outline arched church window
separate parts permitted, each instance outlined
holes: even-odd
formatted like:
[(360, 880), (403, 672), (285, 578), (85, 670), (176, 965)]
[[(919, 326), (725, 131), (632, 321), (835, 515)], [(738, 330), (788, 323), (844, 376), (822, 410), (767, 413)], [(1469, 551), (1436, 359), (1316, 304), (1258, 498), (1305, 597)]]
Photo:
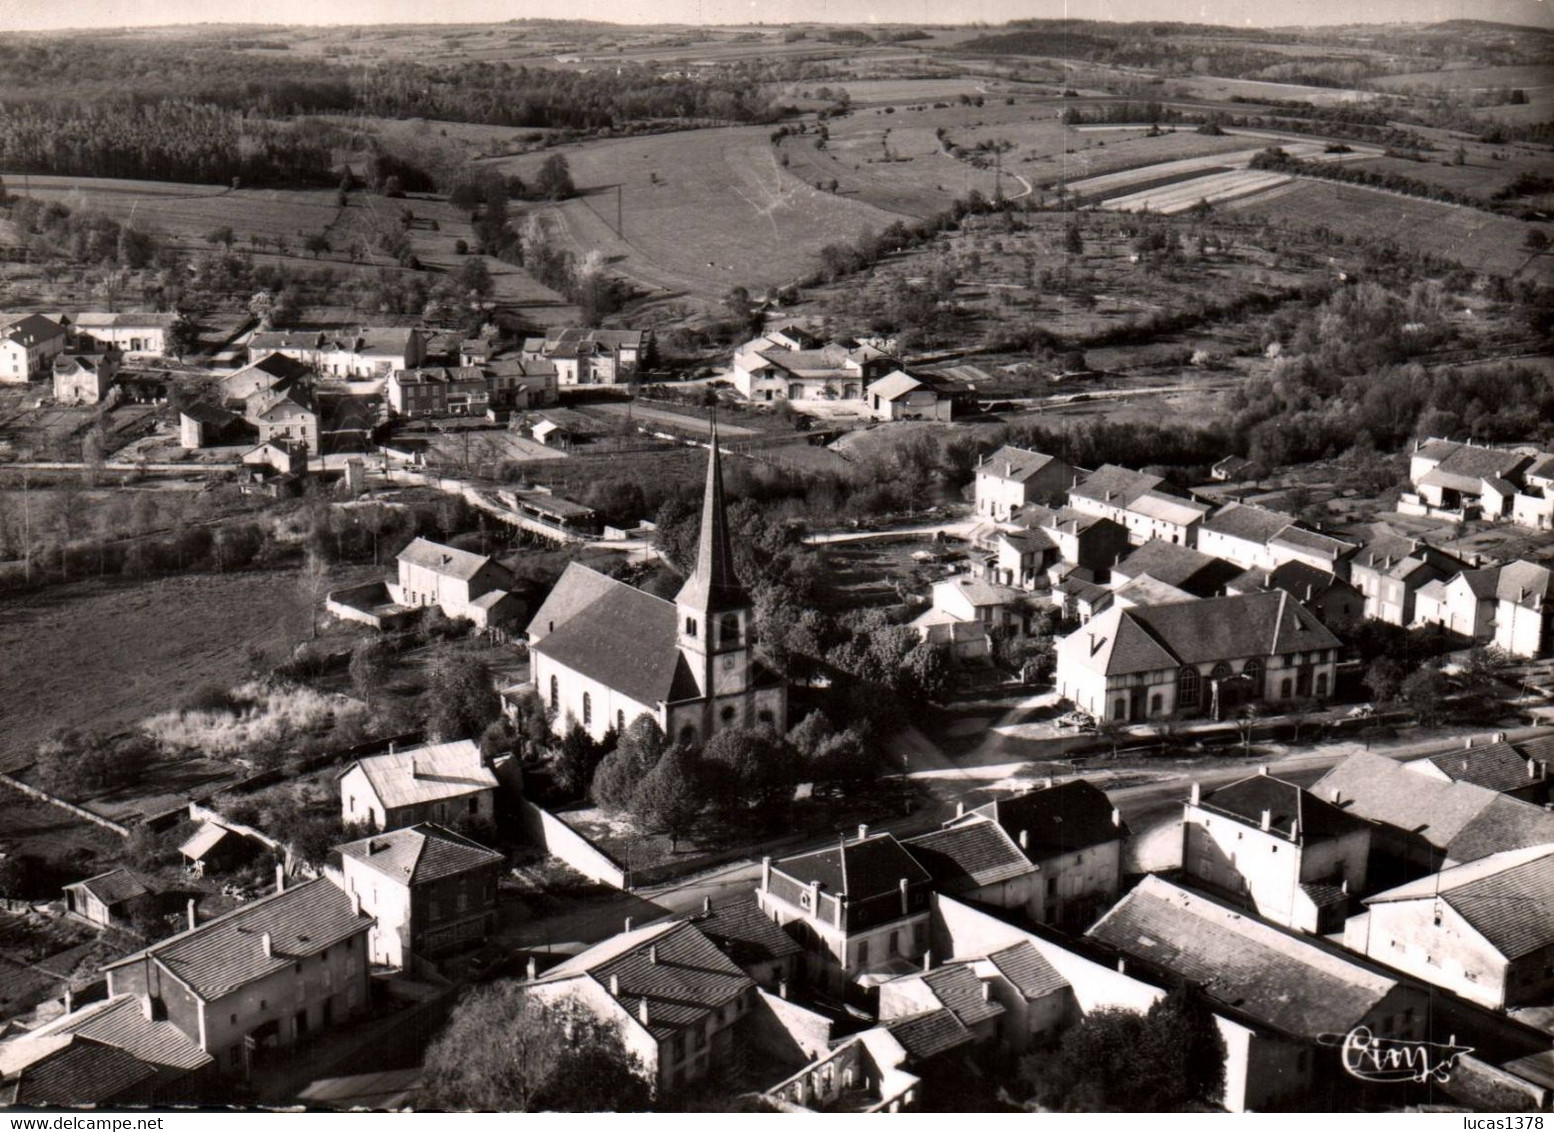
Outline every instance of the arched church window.
[(550, 676), (550, 707), (554, 710), (559, 710), (559, 683), (556, 675)]
[(726, 613), (721, 616), (719, 632), (720, 644), (727, 645), (735, 645), (739, 643), (740, 635), (740, 620), (737, 613)]
[(586, 726), (591, 724), (591, 695), (585, 691), (582, 701), (583, 723)]

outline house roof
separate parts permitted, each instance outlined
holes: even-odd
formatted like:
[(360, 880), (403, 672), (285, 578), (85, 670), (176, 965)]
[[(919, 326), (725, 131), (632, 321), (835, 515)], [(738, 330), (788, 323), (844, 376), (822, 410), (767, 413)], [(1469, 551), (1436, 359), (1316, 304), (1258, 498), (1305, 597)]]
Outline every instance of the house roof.
[(1237, 820), (1252, 827), (1260, 827), (1263, 813), (1270, 814), (1270, 832), (1294, 843), (1301, 844), (1315, 840), (1338, 837), (1367, 827), (1363, 820), (1349, 814), (1296, 785), (1266, 774), (1258, 774), (1220, 788), (1203, 797), (1200, 804), (1202, 808)]
[(58, 337), (64, 333), (63, 326), (41, 315), (32, 314), (18, 317), (0, 327), (0, 336), (15, 341), (20, 345), (29, 348), (47, 340)]
[(1544, 914), (1554, 907), (1554, 843), (1495, 853), (1369, 897), (1364, 903), (1371, 905), (1416, 900), (1441, 900), (1455, 910), (1507, 960), (1515, 961), (1554, 943), (1554, 916)]
[(485, 373), (480, 367), (470, 366), (431, 366), (422, 368), (396, 370), (391, 376), (392, 380), (401, 385), (426, 384), (472, 384), (485, 386)]
[(925, 987), (943, 1008), (950, 1010), (958, 1021), (968, 1027), (999, 1017), (1005, 1013), (1005, 1009), (986, 992), (983, 981), (968, 963), (953, 963), (932, 970), (905, 975), (890, 981), (897, 986), (915, 983)]
[(1110, 609), (1059, 642), (1059, 652), (1092, 671), (1118, 675), (1229, 660), (1336, 649), (1341, 643), (1308, 611), (1282, 591), (1204, 599), (1198, 602)]
[(1358, 548), (1356, 544), (1321, 532), (1308, 530), (1293, 525), (1285, 528), (1269, 542), (1270, 547), (1287, 547), (1336, 561)]
[(1029, 529), (1000, 530), (995, 537), (995, 541), (1006, 543), (1022, 554), (1053, 548), (1054, 544), (1050, 536), (1038, 527)]
[(1113, 574), (1130, 579), (1146, 574), (1157, 580), (1180, 589), (1204, 588), (1201, 583), (1216, 581), (1214, 576), (1227, 573), (1220, 560), (1189, 547), (1159, 539), (1151, 539), (1130, 553), (1113, 567)]
[[(1017, 845), (1025, 834), (1024, 854), (1034, 862), (1127, 838), (1130, 832), (1126, 823), (1113, 823), (1114, 807), (1106, 794), (1089, 782), (1077, 779), (1049, 787), (1032, 790), (987, 802), (969, 813), (989, 818), (998, 823)], [(951, 820), (953, 825), (968, 821), (969, 816)]]
[(732, 543), (725, 511), (723, 480), (721, 474), (721, 452), (714, 421), (711, 433), (696, 558), (692, 571), (676, 595), (676, 605), (699, 611), (708, 616), (717, 612), (749, 608), (751, 601), (736, 572)]
[(1539, 806), (1505, 794), (1492, 793), (1489, 802), (1464, 827), (1448, 846), (1447, 858), (1455, 862), (1471, 861), (1495, 852), (1554, 842), (1554, 814)]
[(880, 1024), (905, 1050), (910, 1060), (924, 1061), (975, 1041), (974, 1035), (947, 1007), (903, 1017), (884, 1020)]
[(1138, 496), (1127, 508), (1132, 512), (1162, 522), (1184, 526), (1200, 521), (1211, 510), (1207, 505), (1169, 495), (1155, 490), (1149, 490)]
[[(252, 902), (218, 918), (106, 965), (105, 971), (150, 959), (209, 1002), (371, 928), (374, 920), (354, 908), (350, 897), (327, 879), (319, 879), (302, 883)], [(265, 953), (264, 936), (270, 937), (270, 955)]]
[(931, 876), (935, 889), (953, 894), (1000, 883), (1034, 871), (1033, 867), (1007, 832), (995, 820), (981, 818), (963, 824), (931, 832), (906, 840), (902, 845)]
[(1227, 536), (1259, 544), (1265, 544), (1295, 521), (1293, 516), (1257, 506), (1236, 502), (1229, 502), (1204, 521), (1203, 529)]
[(932, 388), (922, 381), (898, 370), (866, 386), (866, 393), (871, 396), (875, 396), (885, 401), (892, 402), (919, 389), (924, 389), (935, 392)]
[(397, 561), (409, 563), (444, 576), (464, 581), (468, 581), (494, 560), (490, 557), (463, 550), (418, 537), (399, 553)]
[(1023, 483), (1055, 462), (1055, 457), (1031, 450), (1005, 445), (994, 452), (977, 466), (978, 473), (1013, 482)]
[(1466, 782), (1496, 792), (1509, 792), (1527, 786), (1530, 780), (1527, 772), (1528, 758), (1510, 743), (1498, 742), (1429, 756), (1403, 764), (1410, 767), (1424, 764), (1435, 768), (1452, 781)]
[(988, 954), (987, 959), (1016, 989), (1027, 1000), (1035, 1000), (1063, 989), (1070, 984), (1028, 939)]
[(1067, 506), (1055, 509), (1038, 504), (1025, 504), (1012, 520), (1030, 529), (1042, 528), (1077, 535), (1103, 523), (1115, 525), (1112, 520)]
[(1019, 589), (990, 582), (966, 573), (935, 583), (935, 588), (950, 587), (965, 596), (972, 605), (979, 607), (1008, 605), (1023, 600), (1027, 595)]
[(201, 859), (223, 840), (230, 836), (239, 836), (231, 830), (215, 822), (204, 821), (196, 830), (180, 847), (180, 854), (194, 860)]
[(1069, 490), (1070, 497), (1079, 497), (1119, 507), (1128, 507), (1147, 492), (1153, 490), (1163, 481), (1162, 477), (1107, 463)]
[(530, 625), (551, 624), (551, 613), (567, 613), (553, 618), (554, 626), (530, 648), (625, 695), (645, 707), (691, 698), (698, 694), (695, 679), (678, 648), (676, 605), (582, 566), (571, 565)]
[(1554, 478), (1554, 454), (1539, 452), (1534, 458), (1534, 462), (1522, 472), (1525, 478)]
[(1284, 1033), (1309, 1040), (1347, 1032), (1369, 1014), (1398, 985), (1396, 981), (1237, 910), (1149, 875), (1087, 932), (1088, 937), (1147, 965), (1195, 983), (1212, 1002), (1222, 1003)]
[(1460, 443), (1440, 438), (1431, 438), (1418, 446), (1411, 455), (1416, 457), (1440, 461), (1449, 456), (1460, 447)]
[(1466, 564), (1444, 551), (1420, 540), (1382, 532), (1364, 544), (1353, 560), (1353, 566), (1381, 571), (1394, 578), (1406, 578), (1425, 565), (1449, 575), (1465, 568)]
[[(0, 1086), (8, 1091), (7, 1103), (35, 1107), (77, 1106), (108, 1102), (129, 1092), (155, 1075), (156, 1068), (124, 1050), (78, 1035), (70, 1035), (61, 1042), (40, 1043), (36, 1047), (17, 1052), (18, 1056), (36, 1052), (38, 1057), (21, 1067), (14, 1079)], [(32, 1047), (35, 1040), (24, 1039), (16, 1045)]]
[(150, 1064), (163, 1068), (184, 1071), (197, 1069), (211, 1062), (212, 1057), (188, 1038), (171, 1021), (147, 1019), (139, 995), (125, 994), (106, 999), (60, 1017), (35, 1031), (36, 1036), (76, 1034), (123, 1050)]
[(1476, 599), (1488, 600), (1496, 597), (1501, 568), (1496, 566), (1461, 571), (1446, 583), (1449, 587), (1460, 580)]
[(1154, 578), (1146, 573), (1132, 579), (1114, 591), (1114, 597), (1119, 603), (1127, 605), (1155, 605), (1198, 600), (1196, 595)]
[(1546, 566), (1524, 560), (1517, 560), (1502, 567), (1496, 584), (1496, 596), (1499, 601), (1508, 602), (1531, 609), (1541, 609), (1544, 602), (1554, 600), (1554, 571)]
[(795, 940), (763, 913), (754, 897), (749, 895), (724, 903), (693, 917), (692, 921), (699, 930), (743, 968), (756, 964), (778, 960), (801, 952), (802, 948)]
[(342, 855), (357, 860), (397, 883), (408, 885), (431, 883), (487, 866), (500, 864), (504, 859), (503, 855), (453, 831), (432, 823), (422, 823), (350, 842), (338, 847)]
[(541, 985), (578, 977), (591, 977), (640, 1023), (642, 1002), (647, 1002), (648, 1018), (645, 1028), (660, 1041), (696, 1024), (747, 992), (755, 983), (694, 924), (682, 921), (648, 927), (616, 937), (585, 951), (535, 980)]
[(148, 893), (149, 889), (129, 870), (121, 867), (63, 886), (67, 889), (79, 889), (84, 890), (107, 906), (113, 905)]
[(412, 343), (420, 332), (414, 328), (398, 327), (362, 327), (356, 330), (340, 331), (316, 331), (304, 330), (259, 332), (249, 339), (249, 350), (299, 350), (341, 352), (366, 355), (402, 356), (412, 348)]
[(498, 785), (494, 772), (483, 762), (478, 746), (470, 739), (396, 750), (358, 760), (338, 776), (342, 778), (357, 766), (362, 770), (384, 809), (394, 809), (463, 796), (494, 788)]
[(74, 316), (73, 321), (78, 328), (113, 328), (120, 329), (157, 328), (165, 329), (173, 325), (179, 316), (175, 313), (161, 312), (83, 312)]
[(820, 890), (834, 896), (846, 896), (849, 901), (858, 902), (898, 891), (903, 877), (910, 883), (928, 883), (932, 878), (919, 862), (889, 833), (881, 833), (826, 848), (781, 859), (772, 867), (802, 885), (818, 882)]
[(1436, 470), (1452, 473), (1476, 481), (1491, 478), (1504, 478), (1513, 474), (1530, 458), (1524, 454), (1509, 450), (1490, 448), (1469, 444), (1457, 444), (1453, 449), (1442, 456)]

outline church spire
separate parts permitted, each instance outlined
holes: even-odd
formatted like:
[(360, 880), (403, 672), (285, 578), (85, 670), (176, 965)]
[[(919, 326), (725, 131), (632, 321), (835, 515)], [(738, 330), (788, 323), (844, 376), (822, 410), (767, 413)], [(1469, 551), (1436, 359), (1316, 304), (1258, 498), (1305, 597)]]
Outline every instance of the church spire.
[(695, 569), (676, 597), (677, 605), (712, 612), (742, 608), (750, 604), (735, 572), (725, 510), (719, 445), (715, 414), (712, 421), (710, 450)]

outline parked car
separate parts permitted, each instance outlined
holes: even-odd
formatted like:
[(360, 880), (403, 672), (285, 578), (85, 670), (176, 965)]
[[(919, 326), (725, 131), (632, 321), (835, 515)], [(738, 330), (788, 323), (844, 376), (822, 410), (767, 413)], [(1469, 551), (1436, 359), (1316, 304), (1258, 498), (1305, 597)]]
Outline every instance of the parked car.
[(1055, 719), (1055, 726), (1061, 730), (1076, 730), (1082, 733), (1096, 731), (1096, 720), (1087, 713), (1078, 710), (1069, 712)]
[(1376, 712), (1374, 705), (1370, 703), (1364, 703), (1354, 707), (1347, 712), (1347, 716), (1351, 718), (1368, 718), (1374, 716)]

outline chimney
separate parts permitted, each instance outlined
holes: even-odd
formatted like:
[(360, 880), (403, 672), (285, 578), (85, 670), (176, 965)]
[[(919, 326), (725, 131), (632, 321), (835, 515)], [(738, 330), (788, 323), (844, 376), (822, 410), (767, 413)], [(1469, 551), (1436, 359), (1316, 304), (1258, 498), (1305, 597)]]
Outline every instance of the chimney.
[(610, 992), (612, 996), (618, 997), (620, 993), (619, 979), (617, 974), (610, 975)]
[(67, 982), (64, 992), (63, 1003), (65, 1015), (68, 1015), (74, 1012), (74, 991)]
[(629, 933), (632, 929), (633, 922), (632, 917), (627, 916), (624, 920), (623, 932)]
[(273, 939), (271, 933), (265, 932), (261, 934), (261, 946), (263, 954), (267, 958), (274, 958)]
[(1113, 807), (1111, 814), (1112, 823), (1114, 827), (1120, 828), (1122, 821), (1122, 817), (1118, 808)]
[(1464, 744), (1465, 749), (1472, 749), (1474, 746), (1474, 739), (1470, 736), (1465, 739)]
[(761, 866), (761, 888), (764, 892), (770, 888), (771, 867), (771, 858), (768, 856), (763, 856)]
[(1341, 804), (1343, 800), (1342, 791), (1336, 787), (1331, 790), (1330, 796), (1330, 800), (1335, 806)]
[(1346, 897), (1349, 892), (1349, 883), (1347, 878), (1344, 878), (1341, 882), (1341, 891)]
[(1306, 601), (1309, 602), (1313, 600), (1314, 594), (1314, 586), (1308, 583), (1306, 587)]
[(1019, 834), (1019, 845), (1022, 851), (1028, 849), (1028, 829), (1022, 829)]
[(392, 755), (396, 753), (396, 741), (390, 740), (388, 744), (387, 754)]
[(360, 893), (353, 889), (350, 895), (353, 916), (360, 916), (361, 912), (361, 900)]
[(1299, 818), (1292, 820), (1291, 831), (1291, 840), (1299, 844), (1300, 836)]
[(869, 829), (868, 824), (860, 823), (857, 828), (857, 836), (860, 841), (867, 838)]
[(1258, 772), (1259, 776), (1268, 776), (1269, 772), (1268, 764), (1260, 764)]
[(909, 911), (908, 901), (908, 896), (909, 886), (907, 878), (903, 877), (899, 879), (898, 885), (900, 895), (901, 911), (904, 916)]
[(1260, 827), (1262, 831), (1269, 831), (1271, 828), (1271, 811), (1267, 809), (1263, 809), (1261, 817)]
[(965, 805), (963, 801), (957, 801), (956, 806), (956, 817), (959, 818), (963, 817), (965, 813)]
[(414, 755), (412, 755), (410, 764), (411, 774), (413, 779), (420, 777), (418, 763), (418, 761)]
[(1046, 776), (1043, 780), (1042, 787), (1045, 789), (1052, 789), (1056, 780), (1051, 776)]
[(1006, 477), (1012, 477), (1013, 468), (1012, 461), (1006, 461)]
[(1190, 799), (1190, 804), (1195, 806), (1200, 804), (1201, 798), (1201, 791), (1200, 784), (1196, 781), (1191, 784)]
[(780, 980), (778, 984), (778, 993), (780, 998), (784, 1000), (788, 999), (788, 985), (786, 980)]
[(650, 965), (658, 965), (658, 953), (656, 943), (649, 946), (648, 959)]
[(151, 995), (148, 993), (143, 993), (139, 996), (142, 1015), (147, 1022), (155, 1021), (155, 1009)]
[(1117, 972), (1125, 974), (1126, 972), (1126, 959), (1119, 956), (1117, 960)]
[(1537, 760), (1529, 758), (1527, 761), (1527, 772), (1528, 778), (1536, 780), (1540, 777), (1540, 765)]
[(982, 993), (982, 1001), (986, 1003), (991, 1001), (991, 983), (988, 981), (982, 981), (981, 985)]
[(285, 870), (283, 862), (277, 861), (275, 865), (275, 876), (276, 890), (277, 894), (284, 893), (286, 889), (285, 884)]
[(704, 896), (703, 907), (703, 914), (710, 914), (712, 911), (712, 904), (710, 895)]
[(639, 1013), (641, 1024), (645, 1027), (650, 1024), (650, 1016), (648, 999), (644, 997), (640, 1000)]
[(537, 976), (537, 963), (534, 957), (530, 956), (526, 963), (526, 976), (528, 980), (533, 981)]
[(196, 907), (196, 899), (192, 897), (186, 901), (186, 910), (188, 929), (192, 931), (198, 926)]
[(922, 968), (925, 973), (931, 970), (932, 966), (932, 949), (925, 951), (923, 958), (923, 966)]

